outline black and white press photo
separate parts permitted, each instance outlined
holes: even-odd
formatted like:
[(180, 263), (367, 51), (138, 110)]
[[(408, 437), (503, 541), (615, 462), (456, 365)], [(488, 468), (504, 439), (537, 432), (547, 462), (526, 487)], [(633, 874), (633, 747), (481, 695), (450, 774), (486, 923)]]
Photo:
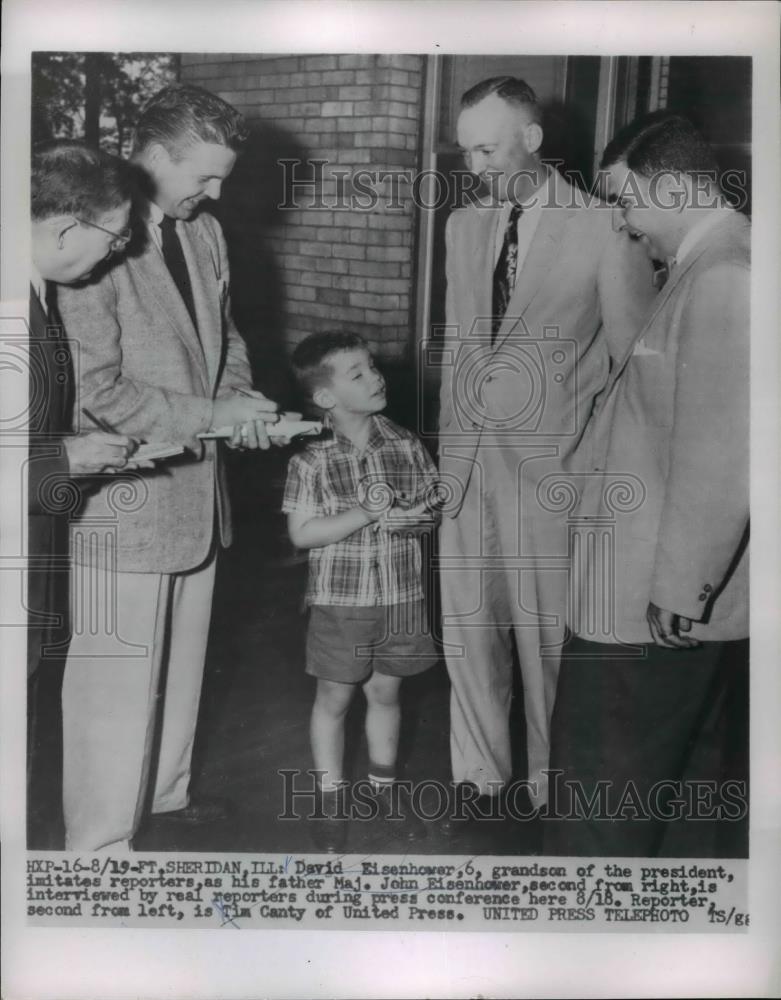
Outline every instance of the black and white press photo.
[[(24, 236), (4, 270), (1, 365), (9, 391), (0, 418), (6, 532), (3, 619), (18, 750), (11, 773), (17, 816), (9, 832), (27, 929), (325, 931), (447, 932), (558, 936), (577, 947), (583, 934), (752, 940), (757, 919), (748, 876), (767, 851), (767, 752), (757, 753), (770, 695), (761, 695), (773, 649), (767, 512), (772, 398), (765, 381), (778, 348), (757, 346), (769, 326), (773, 241), (763, 100), (768, 61), (756, 46), (627, 34), (627, 44), (581, 43), (568, 22), (558, 38), (533, 32), (532, 4), (485, 4), (529, 27), (495, 42), (396, 44), (374, 33), (280, 44), (254, 32), (120, 41), (30, 45), (29, 121), (6, 176), (30, 190), (13, 211)], [(351, 5), (358, 22), (392, 4)], [(475, 5), (422, 5), (428, 15)]]
[[(738, 57), (474, 56), (53, 53), (33, 53), (32, 218), (37, 350), (55, 349), (32, 439), (31, 539), (28, 846), (80, 850), (326, 851), (666, 857), (746, 857), (748, 823), (748, 361), (751, 177), (751, 59)], [(55, 268), (77, 238), (96, 250), (62, 275)]]

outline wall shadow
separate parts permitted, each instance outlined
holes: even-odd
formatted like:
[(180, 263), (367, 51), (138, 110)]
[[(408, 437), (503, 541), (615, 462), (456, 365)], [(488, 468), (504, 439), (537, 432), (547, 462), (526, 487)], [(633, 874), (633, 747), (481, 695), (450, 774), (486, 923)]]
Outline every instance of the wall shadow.
[[(276, 257), (279, 240), (285, 238), (286, 212), (278, 207), (284, 202), (284, 171), (279, 162), (284, 159), (306, 159), (309, 153), (297, 137), (272, 123), (251, 121), (249, 137), (214, 209), (225, 231), (231, 271), (232, 310), (237, 327), (246, 343), (255, 386), (280, 404), (280, 409), (294, 409), (297, 397), (288, 361), (283, 274)], [(273, 447), (268, 453), (226, 451), (234, 524), (234, 544), (247, 547), (262, 562), (291, 555), (280, 504), (290, 450)]]
[(543, 126), (544, 138), (541, 152), (543, 159), (555, 166), (574, 186), (590, 188), (593, 179), (594, 123), (584, 109), (574, 105), (566, 105), (560, 101), (546, 102), (543, 108)]
[(285, 405), (289, 402), (292, 387), (287, 365), (282, 274), (276, 260), (272, 241), (284, 238), (285, 214), (279, 207), (284, 198), (284, 173), (279, 161), (286, 158), (306, 158), (308, 152), (295, 136), (269, 123), (251, 122), (249, 138), (214, 210), (225, 230), (229, 253), (233, 312), (238, 329), (246, 341), (256, 386)]

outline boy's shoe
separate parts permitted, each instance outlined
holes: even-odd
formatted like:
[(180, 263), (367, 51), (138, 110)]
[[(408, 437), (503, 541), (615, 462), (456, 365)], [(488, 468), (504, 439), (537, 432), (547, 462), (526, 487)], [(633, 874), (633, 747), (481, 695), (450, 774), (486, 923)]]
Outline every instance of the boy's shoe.
[(378, 807), (378, 819), (388, 824), (389, 831), (396, 837), (410, 841), (425, 839), (427, 835), (425, 824), (415, 812), (410, 795), (404, 783), (394, 782), (377, 786), (372, 784), (371, 793)]
[(318, 788), (317, 793), (317, 807), (314, 817), (310, 819), (310, 835), (315, 848), (319, 851), (327, 853), (343, 853), (347, 841), (349, 800), (348, 802), (348, 785), (345, 781), (337, 789), (324, 791)]

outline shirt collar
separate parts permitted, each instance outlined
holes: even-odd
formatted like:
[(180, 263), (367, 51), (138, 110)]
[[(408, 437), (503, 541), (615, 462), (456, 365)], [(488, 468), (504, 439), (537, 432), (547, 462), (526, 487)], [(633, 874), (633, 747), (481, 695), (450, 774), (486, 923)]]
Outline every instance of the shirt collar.
[(523, 215), (535, 210), (541, 208), (542, 204), (551, 204), (550, 197), (550, 186), (552, 182), (552, 172), (546, 169), (545, 178), (540, 185), (525, 202), (518, 201), (518, 202), (505, 201), (501, 207), (503, 213), (508, 217), (514, 205), (522, 209)]
[[(380, 414), (373, 414), (371, 420), (371, 428), (366, 448), (361, 454), (368, 454), (392, 436), (388, 433), (387, 422)], [(323, 426), (331, 431), (332, 437), (324, 441), (324, 445), (332, 447), (337, 445), (347, 451), (357, 452), (355, 446), (349, 438), (339, 432), (334, 426), (330, 411), (323, 416)]]
[(40, 302), (45, 309), (46, 306), (46, 282), (34, 264), (31, 264), (30, 277), (30, 282)]
[(702, 219), (695, 224), (687, 233), (682, 241), (674, 258), (674, 262), (676, 266), (680, 265), (698, 243), (718, 224), (732, 214), (734, 210), (726, 205), (707, 212)]
[(147, 204), (148, 208), (147, 215), (147, 219), (148, 223), (160, 226), (165, 216), (163, 210), (155, 203), (150, 200)]

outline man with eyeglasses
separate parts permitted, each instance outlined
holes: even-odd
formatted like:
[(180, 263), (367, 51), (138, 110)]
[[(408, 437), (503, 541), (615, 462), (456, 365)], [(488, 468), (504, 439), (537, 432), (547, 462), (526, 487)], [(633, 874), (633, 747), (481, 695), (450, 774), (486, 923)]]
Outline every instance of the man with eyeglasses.
[[(123, 249), (130, 237), (128, 223), (132, 186), (132, 172), (126, 163), (76, 142), (60, 142), (38, 147), (33, 153), (31, 183), (32, 273), (30, 295), (30, 459), (28, 463), (28, 768), (28, 847), (41, 849), (61, 847), (62, 825), (57, 793), (61, 763), (61, 715), (59, 703), (64, 659), (69, 637), (69, 509), (62, 499), (79, 495), (95, 485), (91, 477), (124, 468), (136, 445), (129, 436), (96, 430), (72, 433), (73, 376), (70, 345), (61, 326), (56, 299), (57, 286), (85, 280), (113, 251)], [(71, 330), (71, 339), (78, 349), (78, 330)]]
[[(148, 475), (122, 503), (108, 488), (90, 497), (82, 512), (84, 545), (77, 557), (85, 572), (109, 579), (113, 591), (101, 598), (116, 614), (114, 635), (85, 627), (72, 639), (64, 680), (64, 802), (67, 848), (77, 850), (128, 850), (147, 806), (147, 786), (152, 813), (183, 825), (214, 822), (228, 817), (223, 802), (189, 797), (190, 771), (210, 620), (217, 551), (231, 542), (229, 501), (218, 443), (197, 438), (210, 428), (233, 427), (232, 447), (269, 448), (266, 423), (275, 421), (277, 405), (253, 389), (246, 347), (232, 320), (227, 249), (218, 221), (200, 208), (204, 200), (218, 199), (247, 133), (243, 117), (222, 99), (198, 87), (177, 85), (165, 88), (149, 101), (136, 124), (132, 159), (143, 185), (141, 242), (100, 280), (61, 298), (64, 320), (82, 332), (78, 403), (118, 429), (146, 441), (183, 444), (188, 454), (166, 464), (164, 474)], [(105, 551), (94, 523), (116, 525), (116, 548)]]
[(126, 227), (120, 232), (116, 232), (88, 220), (78, 218), (74, 216), (75, 221), (81, 225), (98, 230), (111, 237), (108, 243), (108, 250), (107, 259), (112, 253), (117, 253), (125, 249), (132, 237), (132, 228)]

